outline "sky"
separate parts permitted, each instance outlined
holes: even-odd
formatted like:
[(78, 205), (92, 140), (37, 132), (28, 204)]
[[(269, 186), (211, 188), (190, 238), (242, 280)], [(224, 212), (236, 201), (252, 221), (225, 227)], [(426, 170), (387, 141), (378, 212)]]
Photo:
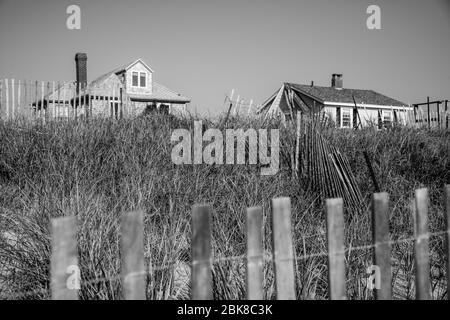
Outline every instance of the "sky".
[[(190, 110), (203, 115), (214, 115), (225, 111), (224, 99), (232, 90), (247, 102), (251, 99), (256, 103), (262, 103), (284, 82), (308, 84), (312, 81), (317, 85), (330, 86), (331, 73), (343, 73), (344, 87), (374, 90), (407, 103), (424, 102), (429, 95), (433, 99), (450, 99), (450, 0), (270, 0), (168, 0), (160, 1), (138, 0), (91, 0), (87, 1), (61, 0), (0, 0), (0, 78), (8, 78), (49, 81), (73, 81), (75, 77), (74, 53), (85, 52), (88, 56), (88, 81), (140, 57), (154, 70), (154, 80), (192, 99)], [(365, 12), (369, 5), (378, 5), (381, 10), (381, 30), (369, 30), (365, 24), (369, 14)], [(68, 30), (66, 7), (76, 4), (81, 8), (81, 30)]]

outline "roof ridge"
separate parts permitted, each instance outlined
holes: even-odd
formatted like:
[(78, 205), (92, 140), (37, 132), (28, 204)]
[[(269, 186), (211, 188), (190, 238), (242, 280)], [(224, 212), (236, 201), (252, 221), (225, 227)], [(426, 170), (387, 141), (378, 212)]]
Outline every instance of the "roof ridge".
[(353, 103), (352, 95), (358, 100), (362, 101), (366, 104), (389, 106), (404, 106), (409, 105), (402, 101), (392, 98), (387, 95), (371, 89), (365, 89), (345, 88), (338, 90), (330, 86), (320, 86), (316, 85), (291, 83), (286, 83), (295, 90), (302, 92), (305, 94), (325, 102), (344, 103)]

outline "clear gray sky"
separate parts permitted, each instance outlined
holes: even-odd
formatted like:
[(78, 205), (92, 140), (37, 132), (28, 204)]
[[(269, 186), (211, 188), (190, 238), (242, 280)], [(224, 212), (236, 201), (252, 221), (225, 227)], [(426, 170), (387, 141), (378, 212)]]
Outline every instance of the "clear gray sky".
[[(160, 1), (138, 0), (0, 0), (0, 78), (66, 81), (75, 79), (74, 54), (85, 51), (88, 55), (88, 80), (140, 57), (155, 70), (155, 80), (192, 98), (192, 106), (203, 114), (225, 111), (223, 104), (225, 95), (233, 88), (243, 97), (261, 103), (284, 82), (309, 83), (313, 79), (317, 85), (330, 85), (331, 73), (344, 73), (344, 87), (372, 89), (408, 103), (425, 101), (427, 94), (433, 98), (450, 98), (450, 0), (275, 0), (270, 1), (262, 0), (170, 0)], [(81, 30), (68, 30), (66, 9), (71, 3), (81, 6)], [(381, 7), (381, 30), (366, 29), (367, 8), (371, 3)]]

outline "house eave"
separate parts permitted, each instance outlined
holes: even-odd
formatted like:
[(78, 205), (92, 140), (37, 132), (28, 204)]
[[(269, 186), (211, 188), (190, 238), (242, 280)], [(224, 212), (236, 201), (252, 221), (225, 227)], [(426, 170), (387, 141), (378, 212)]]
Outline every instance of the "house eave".
[(167, 99), (149, 98), (144, 98), (130, 97), (130, 101), (135, 102), (154, 102), (167, 103), (186, 104), (191, 102), (191, 100), (181, 99)]
[[(383, 105), (369, 104), (357, 103), (356, 106), (359, 108), (380, 109), (400, 109), (413, 110), (413, 107), (412, 107), (408, 105), (395, 105), (397, 106), (391, 105)], [(342, 102), (338, 102), (324, 101), (324, 105), (333, 107), (340, 106), (353, 107), (356, 105), (354, 103)]]

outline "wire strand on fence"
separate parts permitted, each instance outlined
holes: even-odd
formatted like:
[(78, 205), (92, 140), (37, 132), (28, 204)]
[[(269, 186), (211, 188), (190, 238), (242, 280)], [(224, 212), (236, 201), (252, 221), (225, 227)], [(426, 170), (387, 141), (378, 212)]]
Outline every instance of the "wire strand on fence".
[[(402, 239), (357, 246), (351, 246), (342, 251), (336, 251), (335, 254), (346, 254), (350, 252), (374, 249), (377, 245), (386, 244), (393, 245), (415, 241), (419, 241), (417, 237), (409, 237)], [(176, 264), (182, 262), (179, 260), (173, 260), (156, 267), (149, 264), (148, 271), (140, 272), (131, 272), (128, 276), (138, 276), (142, 275), (151, 276), (153, 272), (158, 272), (170, 270), (175, 268)], [(243, 261), (246, 259), (246, 255), (241, 255), (216, 258), (212, 258), (208, 261), (202, 261), (198, 260), (190, 263), (191, 267), (195, 263), (200, 263), (209, 262), (213, 265), (219, 264), (223, 262), (228, 262)], [(104, 282), (111, 282), (118, 281), (122, 278), (119, 273), (118, 275), (110, 277), (98, 277), (94, 279), (82, 279), (83, 286), (88, 285), (92, 285)], [(49, 289), (38, 289), (29, 291), (15, 293), (8, 295), (8, 298), (18, 299), (39, 294), (49, 294)], [(317, 253), (298, 255), (294, 255), (293, 260), (300, 261), (315, 258), (324, 258), (329, 256), (329, 252), (319, 252)], [(430, 232), (422, 237), (429, 239), (429, 238), (449, 234), (449, 231), (438, 231), (436, 232)], [(266, 251), (263, 255), (263, 260), (266, 262), (273, 262), (274, 258), (272, 253)], [(286, 259), (281, 258), (276, 261), (290, 261), (290, 258)]]

